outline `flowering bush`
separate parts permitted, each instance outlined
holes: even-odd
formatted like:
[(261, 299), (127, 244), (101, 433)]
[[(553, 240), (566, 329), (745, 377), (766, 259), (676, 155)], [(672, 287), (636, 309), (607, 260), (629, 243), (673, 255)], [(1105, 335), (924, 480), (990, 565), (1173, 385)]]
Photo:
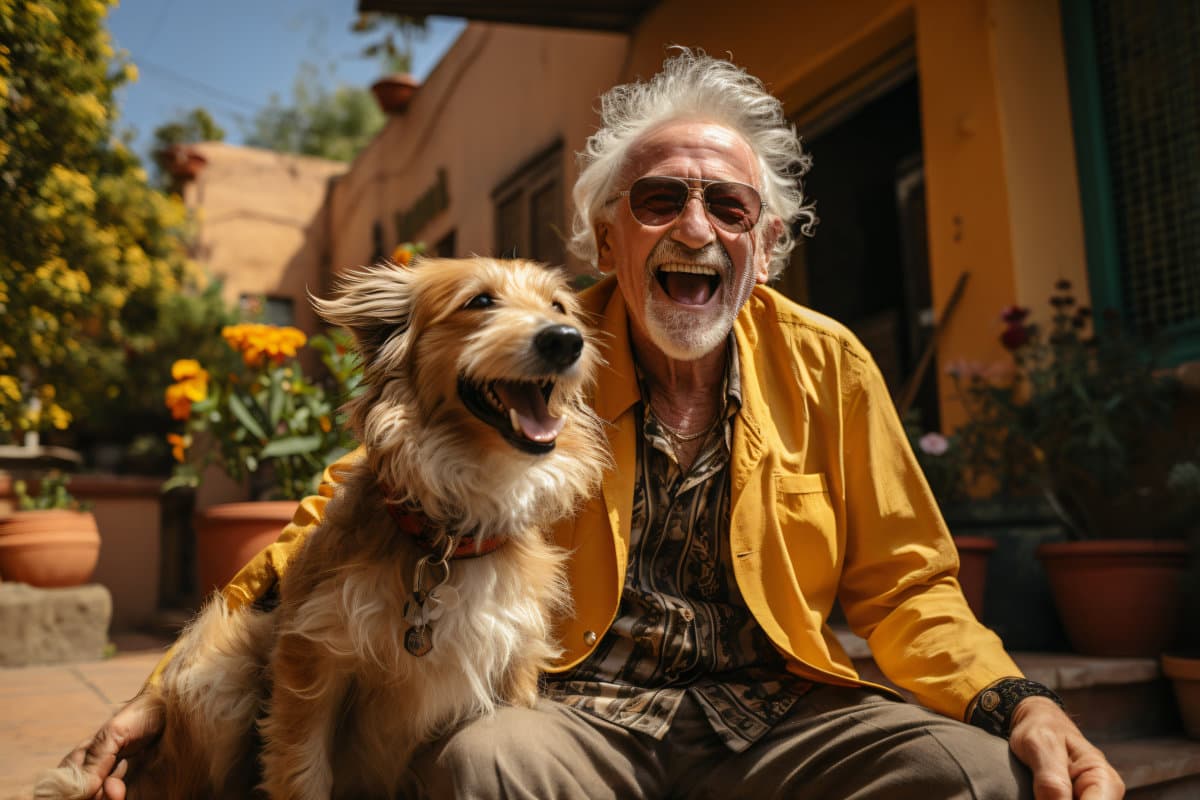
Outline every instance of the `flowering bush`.
[(965, 452), (957, 434), (947, 436), (935, 431), (925, 432), (913, 421), (906, 421), (905, 428), (913, 451), (936, 500), (943, 509), (947, 506), (965, 500), (967, 495)]
[(1141, 527), (1155, 527), (1144, 511), (1164, 495), (1167, 468), (1154, 442), (1154, 431), (1166, 431), (1174, 406), (1174, 382), (1157, 375), (1153, 348), (1125, 333), (1115, 315), (1106, 315), (1098, 329), (1088, 308), (1077, 306), (1069, 281), (1057, 282), (1049, 325), (1044, 328), (1030, 321), (1030, 310), (1014, 306), (1003, 310), (1000, 340), (1012, 356), (1011, 377), (999, 380), (981, 370), (952, 372), (970, 419), (957, 433), (967, 455), (968, 479), (991, 476), (1000, 492), (1010, 494), (1041, 490), (1074, 536), (1139, 535)]
[(306, 376), (299, 357), (307, 337), (296, 328), (247, 323), (224, 327), (222, 335), (229, 347), (229, 360), (207, 369), (194, 359), (177, 360), (171, 370), (174, 383), (165, 390), (165, 403), (174, 419), (184, 422), (183, 432), (167, 434), (177, 466), (168, 487), (198, 485), (203, 467), (215, 462), (238, 483), (249, 480), (253, 494), (262, 499), (299, 499), (315, 490), (324, 466), (355, 446), (337, 407), (356, 393), (360, 379), (357, 361), (344, 334), (314, 337), (306, 343), (318, 354), (327, 374), (319, 381)]

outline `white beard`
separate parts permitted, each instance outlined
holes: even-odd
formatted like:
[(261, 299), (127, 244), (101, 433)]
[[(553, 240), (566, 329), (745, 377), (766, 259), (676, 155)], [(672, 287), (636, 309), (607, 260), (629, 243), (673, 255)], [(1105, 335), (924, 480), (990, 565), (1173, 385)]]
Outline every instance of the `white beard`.
[[(651, 290), (647, 292), (644, 302), (646, 332), (652, 343), (668, 357), (678, 361), (694, 361), (706, 356), (727, 340), (740, 309), (752, 292), (755, 282), (752, 266), (748, 263), (742, 271), (740, 286), (733, 283), (737, 274), (727, 253), (716, 244), (690, 257), (675, 256), (684, 249), (669, 239), (664, 239), (648, 259), (650, 265), (647, 280)], [(656, 295), (652, 288), (657, 280), (654, 275), (655, 266), (675, 259), (697, 262), (718, 268), (722, 282), (718, 289), (719, 297), (702, 307), (684, 305)]]

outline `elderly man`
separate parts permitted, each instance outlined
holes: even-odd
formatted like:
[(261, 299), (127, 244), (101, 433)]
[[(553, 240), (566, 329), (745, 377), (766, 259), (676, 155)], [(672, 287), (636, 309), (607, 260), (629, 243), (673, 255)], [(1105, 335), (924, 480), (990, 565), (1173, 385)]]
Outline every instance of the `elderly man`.
[[(808, 162), (778, 103), (757, 80), (728, 63), (684, 50), (650, 81), (617, 87), (603, 97), (602, 127), (588, 142), (575, 192), (574, 249), (613, 276), (587, 292), (584, 302), (599, 317), (607, 365), (598, 382), (595, 410), (608, 422), (616, 464), (598, 496), (557, 536), (574, 551), (569, 572), (577, 611), (559, 625), (565, 656), (535, 709), (508, 708), (462, 727), (417, 755), (410, 794), (419, 797), (640, 798), (694, 797), (885, 798), (1013, 798), (1120, 798), (1122, 781), (1066, 715), (1050, 690), (1024, 679), (995, 636), (974, 619), (960, 592), (954, 546), (909, 450), (881, 378), (865, 349), (843, 327), (763, 287), (783, 267), (792, 245), (792, 222), (815, 223), (798, 187)], [(159, 724), (133, 702), (72, 758), (85, 760), (99, 783), (123, 753), (150, 739)], [(916, 695), (929, 711), (861, 680), (825, 622), (836, 599), (890, 678)], [(247, 598), (269, 586), (274, 553), (247, 583), (228, 589)], [(276, 548), (285, 552), (324, 503), (308, 500), (298, 523)], [(108, 779), (107, 797), (124, 796), (120, 778)]]

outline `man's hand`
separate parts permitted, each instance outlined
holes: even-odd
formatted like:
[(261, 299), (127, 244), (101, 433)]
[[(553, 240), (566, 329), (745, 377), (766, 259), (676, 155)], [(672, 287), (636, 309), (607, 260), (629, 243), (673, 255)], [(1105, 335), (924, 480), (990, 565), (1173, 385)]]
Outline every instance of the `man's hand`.
[(1010, 735), (1010, 745), (1015, 755), (1032, 770), (1035, 796), (1038, 800), (1117, 800), (1124, 797), (1124, 783), (1100, 750), (1087, 741), (1076, 725), (1058, 705), (1048, 698), (1030, 697), (1020, 702), (1013, 713)]
[(91, 740), (84, 742), (63, 759), (61, 766), (75, 765), (81, 769), (87, 781), (92, 800), (125, 800), (126, 787), (123, 779), (128, 769), (128, 757), (135, 754), (154, 742), (162, 731), (165, 720), (159, 708), (144, 694), (140, 694), (115, 713), (95, 735)]

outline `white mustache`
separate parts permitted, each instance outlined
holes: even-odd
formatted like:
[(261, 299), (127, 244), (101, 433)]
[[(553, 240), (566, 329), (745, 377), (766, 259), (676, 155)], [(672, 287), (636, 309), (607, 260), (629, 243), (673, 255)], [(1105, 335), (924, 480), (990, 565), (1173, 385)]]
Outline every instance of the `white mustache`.
[(716, 242), (711, 242), (698, 250), (691, 249), (666, 236), (657, 244), (647, 259), (647, 269), (651, 274), (659, 267), (665, 264), (686, 264), (711, 268), (717, 271), (723, 281), (729, 276), (732, 270), (732, 260), (726, 251)]

